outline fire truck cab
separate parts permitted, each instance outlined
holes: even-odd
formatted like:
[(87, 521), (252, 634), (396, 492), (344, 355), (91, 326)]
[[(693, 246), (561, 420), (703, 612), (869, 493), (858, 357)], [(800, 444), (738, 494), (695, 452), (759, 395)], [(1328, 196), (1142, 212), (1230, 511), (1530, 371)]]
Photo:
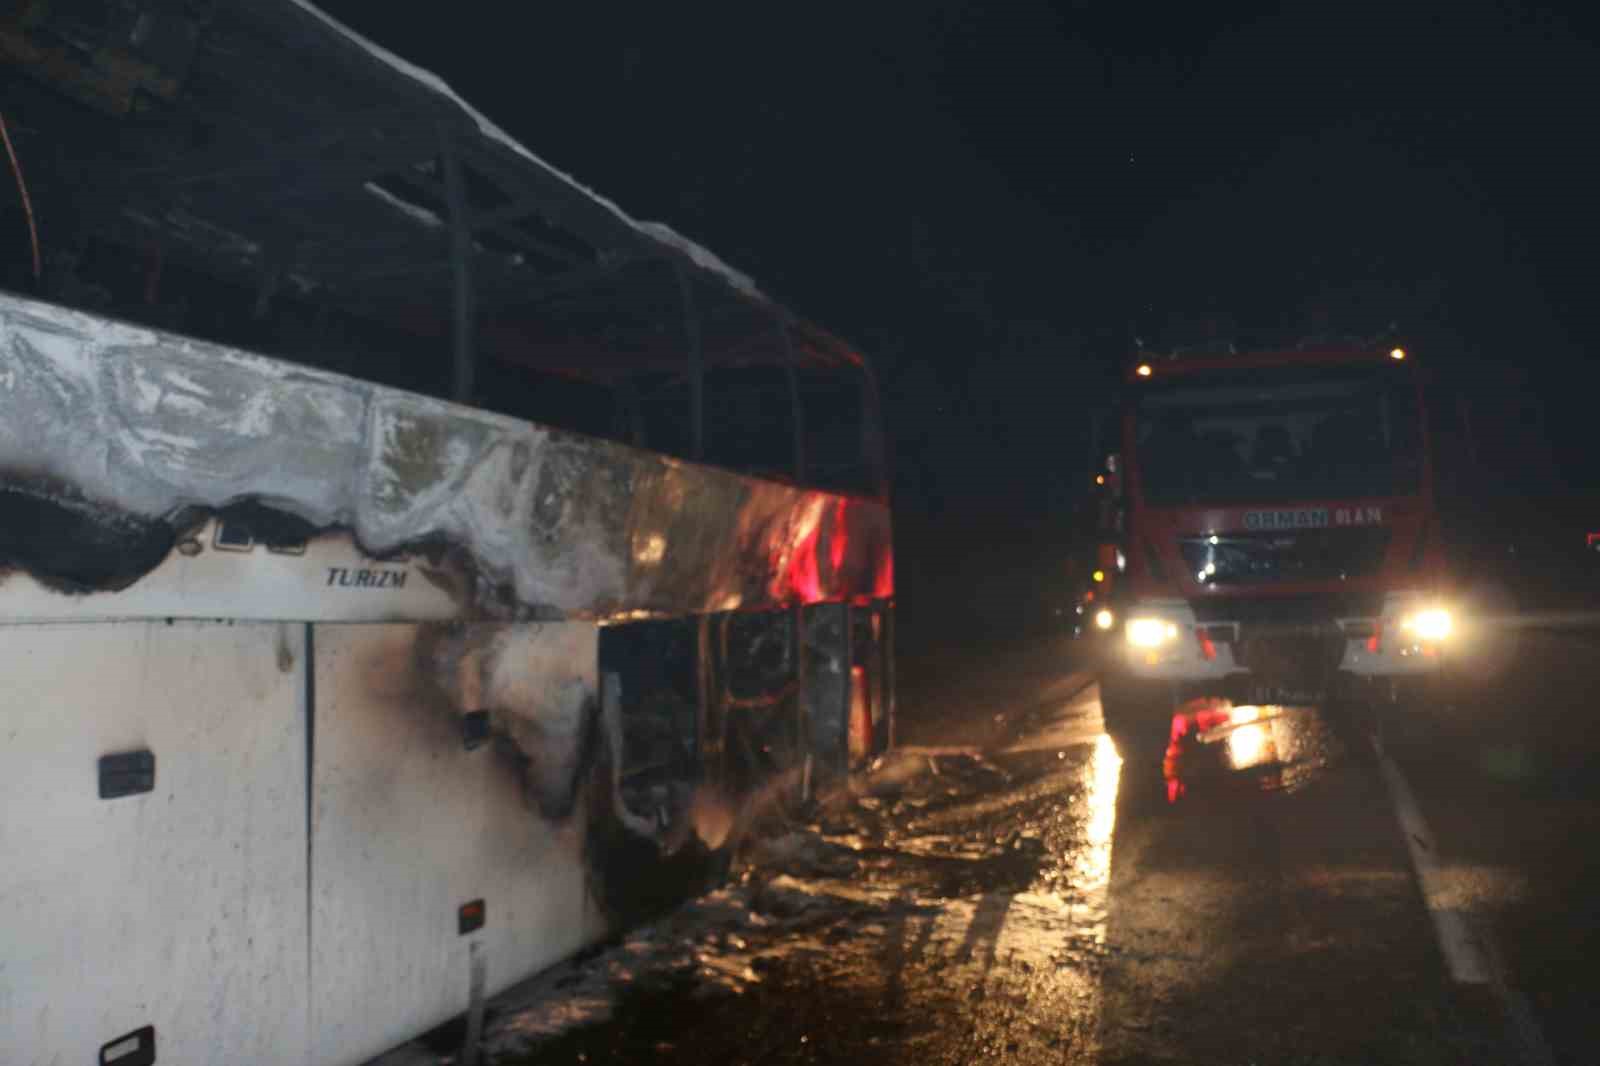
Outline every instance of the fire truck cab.
[(1125, 572), (1101, 690), (1107, 729), (1138, 747), (1163, 741), (1175, 706), (1197, 696), (1218, 696), (1249, 703), (1318, 702), (1352, 686), (1391, 693), (1437, 672), (1443, 653), (1462, 637), (1438, 531), (1425, 376), (1405, 348), (1386, 344), (1300, 347), (1183, 359), (1142, 355), (1128, 369), (1120, 422), (1113, 524)]

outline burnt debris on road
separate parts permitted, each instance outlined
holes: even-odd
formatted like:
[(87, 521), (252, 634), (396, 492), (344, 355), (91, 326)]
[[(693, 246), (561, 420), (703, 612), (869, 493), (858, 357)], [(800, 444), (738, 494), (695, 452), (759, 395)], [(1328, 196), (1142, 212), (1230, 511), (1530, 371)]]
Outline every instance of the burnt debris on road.
[[(730, 883), (603, 949), (542, 975), (492, 1005), (488, 1044), (501, 1063), (651, 1062), (1124, 1063), (1580, 1062), (1596, 1035), (1579, 976), (1594, 869), (1576, 849), (1554, 847), (1553, 834), (1594, 825), (1595, 787), (1575, 778), (1583, 759), (1540, 735), (1568, 681), (1548, 680), (1540, 710), (1512, 716), (1487, 693), (1459, 694), (1456, 725), (1437, 732), (1415, 716), (1388, 722), (1383, 739), (1434, 825), (1439, 899), (1423, 893), (1363, 716), (1341, 709), (1287, 708), (1220, 729), (1188, 725), (1167, 766), (1125, 764), (1101, 728), (1097, 685), (1069, 666), (1069, 646), (1044, 640), (1021, 652), (942, 665), (942, 703), (912, 701), (904, 711), (912, 739), (806, 820), (774, 825), (746, 842)], [(1492, 952), (1502, 987), (1458, 979), (1428, 908), (1452, 905)], [(1517, 848), (1506, 819), (1545, 818)], [(1508, 779), (1509, 747), (1540, 768)], [(1555, 655), (1569, 638), (1535, 638)], [(1578, 940), (1557, 946), (1558, 929)]]

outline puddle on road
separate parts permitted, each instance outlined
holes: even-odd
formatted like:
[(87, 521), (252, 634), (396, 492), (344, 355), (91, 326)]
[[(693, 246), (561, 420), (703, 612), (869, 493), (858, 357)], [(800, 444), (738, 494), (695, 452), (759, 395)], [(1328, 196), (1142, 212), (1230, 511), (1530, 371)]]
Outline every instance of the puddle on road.
[[(876, 1061), (959, 1062), (997, 1052), (1016, 1061), (1093, 1061), (1097, 1045), (1102, 975), (1112, 953), (1107, 941), (1110, 882), (1122, 764), (1113, 743), (1072, 714), (998, 754), (962, 748), (902, 749), (883, 759), (868, 778), (828, 805), (819, 821), (747, 844), (730, 884), (631, 934), (621, 943), (551, 970), (507, 998), (489, 1031), (488, 1048), (500, 1063), (596, 1061), (854, 1061), (869, 1053)], [(1175, 724), (1164, 770), (1174, 799), (1215, 791), (1297, 790), (1343, 757), (1344, 743), (1322, 714), (1311, 708), (1190, 706)]]
[[(999, 1025), (1001, 1045), (1036, 1042), (1040, 1053), (1055, 1054), (1093, 1039), (1106, 937), (1107, 902), (1121, 760), (1108, 737), (1088, 744), (999, 755), (897, 753), (879, 766), (860, 793), (833, 807), (821, 822), (749, 845), (731, 885), (690, 903), (605, 950), (553, 969), (507, 998), (489, 1031), (488, 1049), (498, 1062), (592, 1061), (647, 1052), (653, 1062), (750, 1060), (750, 1027), (780, 1028), (769, 1001), (776, 996), (798, 1016), (822, 1010), (820, 996), (842, 996), (883, 1032), (860, 1039), (874, 1045), (881, 1037), (904, 1055), (920, 1045), (924, 1061), (943, 1061)], [(661, 1017), (678, 1017), (691, 1048), (661, 1035)], [(1002, 1001), (1028, 1007), (995, 1012)], [(644, 1031), (653, 1033), (649, 1048), (637, 1043)]]
[(1184, 705), (1173, 717), (1169, 742), (1163, 761), (1163, 776), (1169, 803), (1177, 803), (1196, 788), (1210, 789), (1251, 788), (1292, 791), (1303, 787), (1341, 759), (1346, 746), (1322, 710), (1313, 707), (1234, 705), (1224, 700), (1196, 700)]

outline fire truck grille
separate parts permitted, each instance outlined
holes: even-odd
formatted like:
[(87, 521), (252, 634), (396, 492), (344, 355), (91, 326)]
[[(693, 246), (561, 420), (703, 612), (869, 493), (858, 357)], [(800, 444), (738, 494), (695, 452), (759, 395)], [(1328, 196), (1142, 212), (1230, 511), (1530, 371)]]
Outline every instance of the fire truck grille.
[(1345, 642), (1342, 635), (1335, 633), (1320, 635), (1251, 634), (1246, 627), (1234, 647), (1235, 662), (1251, 671), (1258, 679), (1299, 683), (1324, 681), (1337, 670), (1345, 649)]
[(1179, 538), (1181, 553), (1198, 582), (1210, 585), (1234, 585), (1282, 582), (1336, 580), (1369, 575), (1379, 570), (1390, 540), (1390, 531), (1379, 527), (1344, 529), (1318, 529)]

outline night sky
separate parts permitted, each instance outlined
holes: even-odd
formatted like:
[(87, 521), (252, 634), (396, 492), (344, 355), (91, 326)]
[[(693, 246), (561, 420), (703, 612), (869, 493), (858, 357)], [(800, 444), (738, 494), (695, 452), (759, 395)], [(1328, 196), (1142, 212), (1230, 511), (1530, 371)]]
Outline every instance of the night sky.
[(1361, 329), (1396, 321), (1424, 358), (1501, 360), (1533, 366), (1570, 474), (1592, 482), (1586, 432), (1600, 319), (1593, 309), (1600, 181), (1592, 98), (1600, 99), (1595, 23), (1540, 6), (1487, 3), (1225, 5), (1026, 0), (826, 5), (570, 5), (414, 5), (332, 0), (321, 6), (379, 43), (434, 71), (532, 149), (641, 217), (666, 221), (754, 275), (773, 295), (859, 344), (880, 368), (897, 455), (897, 507), (934, 518), (989, 503), (1022, 520), (1058, 511), (1085, 469), (1083, 413), (1103, 399), (1132, 342), (1211, 315), (1262, 328), (1297, 329), (1320, 307)]

